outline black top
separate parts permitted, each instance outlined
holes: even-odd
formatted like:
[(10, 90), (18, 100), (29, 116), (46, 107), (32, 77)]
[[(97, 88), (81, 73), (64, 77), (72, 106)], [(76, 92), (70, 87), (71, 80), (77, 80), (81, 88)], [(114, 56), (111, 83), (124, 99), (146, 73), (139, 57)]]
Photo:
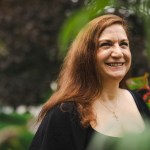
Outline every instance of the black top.
[[(86, 128), (82, 127), (79, 120), (78, 114), (76, 110), (75, 104), (72, 102), (67, 102), (56, 106), (47, 113), (40, 125), (34, 137), (30, 147), (29, 150), (96, 150), (96, 143), (94, 148), (91, 148), (91, 145), (87, 147), (91, 141), (91, 139), (94, 140), (94, 138), (90, 138), (95, 134), (92, 133), (97, 133), (96, 135), (103, 138), (97, 142), (100, 146), (101, 141), (102, 143), (103, 141), (106, 137), (109, 144), (106, 144), (105, 148), (102, 148), (102, 150), (106, 150), (111, 148), (112, 149), (114, 143), (120, 140), (120, 138), (108, 136), (102, 134), (97, 132), (90, 126)], [(132, 95), (134, 99), (138, 109), (140, 113), (143, 118), (146, 117), (150, 118), (150, 113), (148, 109), (142, 99), (140, 98), (138, 94), (131, 92)], [(99, 146), (97, 149), (101, 150)]]

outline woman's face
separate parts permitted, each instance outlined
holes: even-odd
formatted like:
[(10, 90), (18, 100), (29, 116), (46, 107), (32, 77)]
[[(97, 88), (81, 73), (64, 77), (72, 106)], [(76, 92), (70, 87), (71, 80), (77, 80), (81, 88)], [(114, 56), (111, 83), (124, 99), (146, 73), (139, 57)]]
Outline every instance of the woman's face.
[(122, 26), (118, 24), (114, 24), (104, 29), (104, 30), (101, 34), (98, 41), (99, 43), (99, 47), (97, 51), (97, 61), (99, 70), (102, 77), (102, 79), (116, 79), (120, 81), (121, 81), (124, 76), (125, 76), (129, 69), (131, 64), (131, 55), (129, 46), (129, 42), (125, 31), (123, 27)]

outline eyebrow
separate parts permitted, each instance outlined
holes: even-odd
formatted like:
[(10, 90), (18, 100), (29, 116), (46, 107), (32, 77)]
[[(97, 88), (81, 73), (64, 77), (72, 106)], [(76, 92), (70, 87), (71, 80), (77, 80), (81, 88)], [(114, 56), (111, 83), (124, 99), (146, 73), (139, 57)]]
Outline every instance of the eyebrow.
[[(98, 42), (101, 42), (99, 43), (104, 42), (112, 42), (114, 40), (106, 39), (101, 39), (103, 40), (98, 40)], [(127, 39), (123, 39), (119, 41), (123, 42), (126, 41), (124, 42), (129, 42), (129, 40)]]

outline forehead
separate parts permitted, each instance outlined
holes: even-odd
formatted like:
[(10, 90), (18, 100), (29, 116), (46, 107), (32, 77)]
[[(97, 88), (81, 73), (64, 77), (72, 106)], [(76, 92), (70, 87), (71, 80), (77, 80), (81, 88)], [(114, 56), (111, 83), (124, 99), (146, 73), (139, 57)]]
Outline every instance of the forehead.
[(118, 38), (121, 39), (119, 38), (128, 39), (127, 36), (126, 32), (122, 25), (118, 24), (114, 24), (104, 29), (99, 38), (99, 40), (113, 38)]

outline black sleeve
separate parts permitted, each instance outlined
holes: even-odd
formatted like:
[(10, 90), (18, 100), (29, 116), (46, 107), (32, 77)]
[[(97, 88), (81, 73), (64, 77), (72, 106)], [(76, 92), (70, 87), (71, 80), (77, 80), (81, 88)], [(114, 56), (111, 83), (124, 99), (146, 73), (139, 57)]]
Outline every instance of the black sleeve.
[(74, 116), (72, 105), (70, 107), (70, 104), (67, 104), (67, 106), (65, 106), (67, 111), (63, 111), (60, 109), (60, 105), (57, 106), (50, 110), (44, 118), (39, 127), (34, 137), (29, 150), (83, 150), (84, 148), (85, 134), (86, 130), (81, 127), (78, 122), (78, 121), (75, 120), (75, 114)]

